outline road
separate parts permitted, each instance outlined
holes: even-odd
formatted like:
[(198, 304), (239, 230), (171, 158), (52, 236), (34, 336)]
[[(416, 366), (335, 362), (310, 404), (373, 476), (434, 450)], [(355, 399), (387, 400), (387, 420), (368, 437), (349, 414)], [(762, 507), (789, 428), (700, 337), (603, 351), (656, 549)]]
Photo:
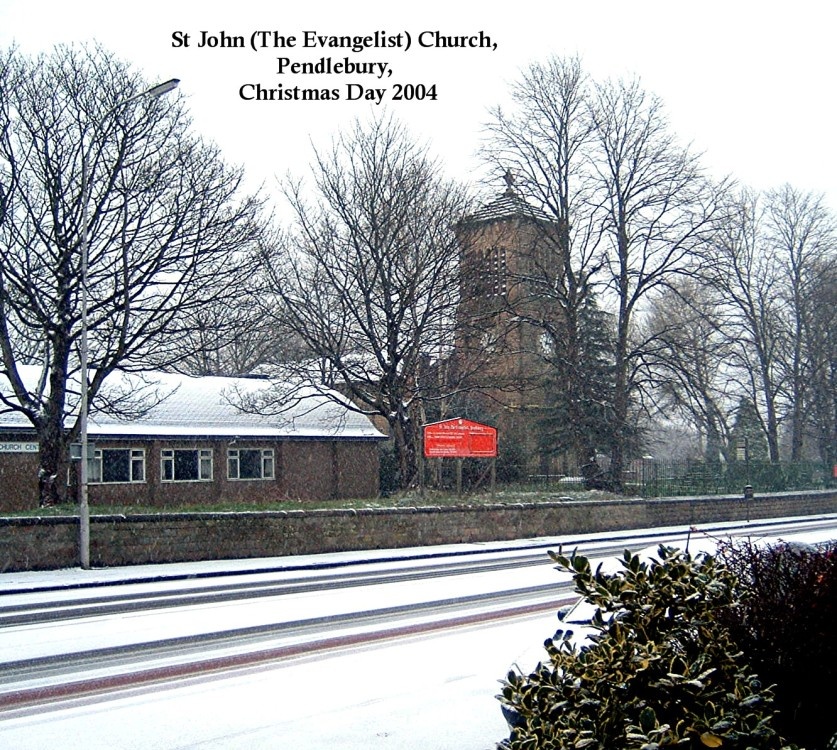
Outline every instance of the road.
[[(570, 582), (555, 570), (545, 551), (563, 545), (597, 559), (662, 542), (684, 544), (688, 530), (672, 529), (613, 535), (280, 559), (100, 570), (0, 575), (0, 748), (257, 748), (445, 748), (487, 750), (506, 732), (494, 696), (508, 666), (555, 631), (557, 606), (574, 598)], [(707, 527), (691, 536), (739, 534), (817, 540), (837, 537), (837, 516), (790, 524), (785, 521)]]

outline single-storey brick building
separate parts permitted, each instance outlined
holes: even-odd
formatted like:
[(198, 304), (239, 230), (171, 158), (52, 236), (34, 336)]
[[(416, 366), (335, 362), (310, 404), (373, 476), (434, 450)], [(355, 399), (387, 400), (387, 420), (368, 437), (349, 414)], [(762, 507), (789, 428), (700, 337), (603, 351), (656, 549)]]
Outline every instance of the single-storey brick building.
[[(288, 498), (312, 499), (366, 497), (377, 495), (379, 471), (378, 442), (385, 438), (366, 417), (348, 408), (348, 402), (336, 393), (306, 385), (247, 378), (193, 377), (170, 373), (147, 373), (140, 377), (117, 372), (105, 383), (111, 393), (133, 401), (134, 416), (126, 419), (91, 410), (88, 429), (91, 457), (89, 464), (89, 498), (92, 505), (174, 506), (232, 501), (258, 504)], [(8, 410), (0, 414), (0, 512), (37, 506), (38, 446), (34, 429), (21, 414)], [(32, 367), (25, 375), (36, 380), (41, 369)], [(0, 375), (0, 387), (8, 392), (8, 382)], [(70, 486), (72, 473), (68, 456), (67, 481)]]

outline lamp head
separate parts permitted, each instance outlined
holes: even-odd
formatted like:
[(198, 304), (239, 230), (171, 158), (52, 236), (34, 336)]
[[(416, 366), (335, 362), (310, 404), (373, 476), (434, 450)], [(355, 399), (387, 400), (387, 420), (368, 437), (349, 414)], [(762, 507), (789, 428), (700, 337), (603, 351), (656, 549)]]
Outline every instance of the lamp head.
[(174, 90), (180, 84), (180, 79), (172, 79), (156, 85), (150, 88), (145, 92), (146, 96), (153, 98), (158, 98)]

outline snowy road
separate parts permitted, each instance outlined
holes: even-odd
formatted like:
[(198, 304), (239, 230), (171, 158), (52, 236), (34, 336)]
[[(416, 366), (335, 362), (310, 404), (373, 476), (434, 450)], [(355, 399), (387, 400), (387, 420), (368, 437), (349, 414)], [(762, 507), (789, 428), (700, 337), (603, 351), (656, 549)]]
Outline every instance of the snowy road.
[[(188, 748), (445, 748), (487, 750), (506, 733), (494, 694), (509, 665), (555, 631), (555, 604), (571, 595), (544, 552), (563, 543), (596, 558), (686, 537), (684, 528), (618, 535), (532, 540), (510, 543), (280, 559), (138, 567), (115, 570), (3, 574), (0, 583), (0, 748), (147, 748), (181, 750)], [(837, 537), (837, 517), (822, 517), (792, 529), (781, 523), (714, 527), (714, 535), (733, 533), (820, 541)]]
[(494, 697), (502, 677), (522, 646), (541, 641), (554, 630), (555, 615), (545, 614), (538, 618), (451, 631), (435, 635), (379, 642), (369, 646), (332, 651), (227, 673), (195, 678), (165, 686), (150, 685), (109, 695), (107, 699), (76, 700), (55, 711), (34, 710), (0, 721), (0, 747), (18, 750), (83, 750), (176, 749), (273, 750), (279, 748), (336, 750), (415, 749), (428, 750), (489, 750), (507, 731)]

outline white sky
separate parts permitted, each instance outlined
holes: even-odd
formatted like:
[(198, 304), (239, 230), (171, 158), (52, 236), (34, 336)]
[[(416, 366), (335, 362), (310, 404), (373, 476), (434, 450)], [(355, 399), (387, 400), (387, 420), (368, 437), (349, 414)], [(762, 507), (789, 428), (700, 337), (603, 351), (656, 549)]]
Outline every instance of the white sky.
[[(741, 182), (763, 190), (788, 182), (800, 189), (824, 193), (831, 208), (837, 208), (837, 160), (832, 141), (833, 83), (837, 65), (837, 47), (833, 40), (837, 11), (829, 0), (798, 0), (793, 4), (771, 0), (556, 0), (482, 4), (432, 0), (410, 3), (315, 0), (294, 3), (263, 0), (147, 0), (129, 5), (108, 0), (0, 0), (0, 49), (15, 43), (26, 53), (46, 52), (56, 43), (96, 40), (144, 72), (150, 84), (178, 76), (198, 131), (219, 145), (228, 161), (244, 165), (251, 180), (274, 190), (276, 176), (303, 174), (311, 156), (311, 142), (325, 146), (340, 127), (368, 114), (376, 105), (344, 101), (347, 82), (390, 89), (397, 83), (436, 84), (437, 100), (387, 104), (444, 163), (451, 177), (473, 182), (480, 172), (475, 153), (489, 107), (503, 101), (509, 84), (523, 67), (552, 55), (581, 55), (586, 70), (598, 77), (640, 76), (645, 88), (662, 97), (675, 132), (705, 154), (705, 163), (716, 176), (731, 174)], [(359, 56), (342, 49), (199, 49), (196, 42), (203, 31), (248, 37), (257, 29), (300, 37), (304, 31), (333, 35), (410, 32), (412, 49), (372, 49)], [(277, 56), (303, 62), (321, 59), (387, 62), (394, 73), (390, 79), (277, 75)], [(340, 102), (243, 101), (238, 87), (249, 84), (341, 88)], [(415, 41), (420, 32), (430, 30), (452, 35), (486, 33), (497, 46), (496, 51), (423, 49)], [(190, 47), (172, 47), (173, 32), (190, 33)]]

